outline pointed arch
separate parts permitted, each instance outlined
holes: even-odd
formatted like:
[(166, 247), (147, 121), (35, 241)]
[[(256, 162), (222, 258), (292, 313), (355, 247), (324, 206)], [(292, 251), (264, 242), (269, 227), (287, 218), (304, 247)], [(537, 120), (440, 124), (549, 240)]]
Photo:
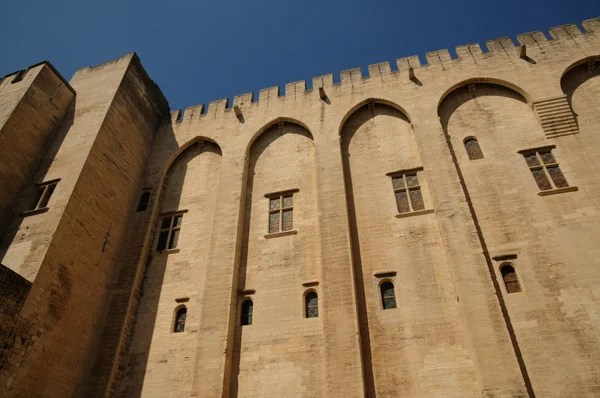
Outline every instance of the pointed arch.
[(399, 105), (392, 101), (385, 99), (380, 98), (370, 97), (354, 105), (351, 109), (347, 111), (342, 120), (339, 127), (338, 134), (341, 136), (345, 124), (349, 118), (353, 115), (360, 109), (366, 105), (371, 104), (379, 104), (388, 106), (402, 113), (409, 123), (411, 123), (411, 119), (405, 109)]
[(503, 87), (513, 91), (523, 98), (526, 103), (530, 104), (532, 103), (531, 96), (526, 91), (516, 84), (505, 80), (494, 78), (480, 76), (482, 77), (475, 77), (463, 80), (453, 85), (446, 90), (439, 99), (437, 108), (438, 112), (438, 116), (440, 116), (440, 110), (443, 103), (446, 98), (455, 91), (463, 87), (473, 84), (488, 84)]

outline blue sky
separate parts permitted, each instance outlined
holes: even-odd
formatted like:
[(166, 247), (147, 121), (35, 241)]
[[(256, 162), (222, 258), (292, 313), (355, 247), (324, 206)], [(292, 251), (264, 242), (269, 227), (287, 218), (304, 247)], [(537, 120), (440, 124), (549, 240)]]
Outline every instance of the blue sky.
[(160, 85), (173, 110), (253, 91), (257, 94), (261, 88), (279, 85), (283, 89), (286, 83), (303, 79), (309, 82), (314, 76), (333, 72), (337, 82), (341, 70), (360, 66), (365, 74), (366, 65), (418, 54), (423, 61), (426, 52), (455, 46), (507, 36), (514, 38), (518, 34), (584, 20), (600, 16), (600, 0), (572, 0), (568, 2), (555, 0), (451, 1), (432, 0), (394, 1), (273, 1), (181, 1), (161, 2), (154, 0), (137, 1), (3, 0), (0, 18), (0, 34), (3, 40), (0, 62), (0, 76), (48, 59), (69, 80), (76, 69), (105, 62), (132, 51), (137, 52), (150, 76)]

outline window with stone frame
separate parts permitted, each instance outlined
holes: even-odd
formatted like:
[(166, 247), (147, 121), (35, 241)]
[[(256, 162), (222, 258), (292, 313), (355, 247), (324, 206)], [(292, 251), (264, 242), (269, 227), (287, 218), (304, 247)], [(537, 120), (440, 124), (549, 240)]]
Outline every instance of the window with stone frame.
[(391, 281), (385, 281), (380, 286), (381, 297), (383, 309), (391, 309), (396, 308), (395, 290), (394, 285)]
[(271, 234), (280, 232), (291, 231), (293, 228), (293, 201), (294, 193), (298, 190), (291, 190), (289, 191), (279, 192), (266, 195), (269, 200), (269, 208), (268, 233)]
[(421, 187), (418, 176), (418, 170), (408, 170), (410, 171), (399, 172), (390, 174), (392, 181), (397, 207), (399, 213), (408, 213), (426, 209), (425, 208)]
[(305, 314), (306, 318), (318, 318), (318, 295), (315, 291), (311, 291), (305, 294)]
[(569, 186), (559, 166), (552, 153), (553, 147), (544, 147), (546, 148), (541, 148), (522, 151), (518, 152), (523, 155), (528, 166), (540, 190), (543, 191), (560, 188), (564, 188)]
[(33, 202), (34, 206), (27, 213), (31, 212), (35, 212), (46, 209), (50, 199), (55, 190), (57, 185), (60, 180), (58, 179), (40, 183), (35, 186), (35, 197)]
[(518, 279), (517, 275), (514, 268), (511, 264), (504, 264), (501, 268), (501, 273), (508, 293), (512, 293), (521, 292), (521, 288)]
[(160, 225), (159, 235), (157, 247), (157, 251), (161, 251), (175, 249), (177, 245), (182, 223), (183, 213), (174, 213), (172, 214), (164, 215), (161, 220)]
[(187, 308), (183, 307), (178, 310), (177, 309), (175, 320), (174, 329), (174, 333), (177, 333), (184, 332), (187, 314)]
[(251, 299), (247, 299), (242, 303), (241, 310), (241, 325), (245, 326), (248, 325), (252, 325), (253, 319), (253, 302)]
[(465, 148), (469, 157), (470, 160), (474, 160), (483, 159), (484, 157), (481, 148), (477, 139), (473, 137), (469, 137), (471, 138), (467, 138), (464, 142)]

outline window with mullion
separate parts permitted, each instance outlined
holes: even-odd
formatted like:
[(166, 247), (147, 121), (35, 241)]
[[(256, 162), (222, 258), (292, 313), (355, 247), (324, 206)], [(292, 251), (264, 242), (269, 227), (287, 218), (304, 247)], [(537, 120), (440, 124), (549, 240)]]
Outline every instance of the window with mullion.
[(424, 209), (424, 203), (423, 201), (421, 187), (419, 183), (417, 173), (413, 172), (414, 173), (408, 173), (392, 175), (392, 181), (397, 204), (398, 212), (401, 213), (405, 213), (412, 212)]
[(284, 193), (269, 197), (269, 233), (276, 233), (282, 231), (290, 231), (293, 227), (293, 193)]
[(45, 209), (47, 206), (51, 196), (56, 188), (58, 181), (50, 181), (52, 182), (47, 182), (39, 184), (36, 188), (37, 189), (35, 203), (35, 207), (31, 210), (36, 210)]
[(179, 236), (182, 222), (182, 214), (173, 214), (162, 217), (159, 233), (159, 237), (157, 247), (157, 251), (161, 251), (166, 250), (175, 249), (177, 246)]
[(569, 186), (557, 162), (552, 154), (551, 149), (540, 149), (526, 152), (523, 155), (530, 170), (540, 190), (544, 191), (559, 188), (563, 188)]

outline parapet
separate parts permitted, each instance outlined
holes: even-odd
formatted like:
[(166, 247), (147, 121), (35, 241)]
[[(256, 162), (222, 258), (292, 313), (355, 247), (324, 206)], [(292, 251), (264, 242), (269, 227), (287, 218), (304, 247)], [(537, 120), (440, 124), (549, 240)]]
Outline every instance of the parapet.
[(341, 71), (340, 76), (340, 83), (334, 83), (334, 74), (328, 74), (317, 76), (312, 79), (312, 89), (308, 89), (304, 80), (286, 84), (285, 89), (285, 95), (281, 95), (280, 87), (276, 86), (260, 89), (257, 101), (252, 93), (247, 93), (235, 96), (231, 102), (227, 99), (222, 99), (210, 102), (207, 108), (204, 104), (187, 107), (185, 111), (179, 110), (172, 111), (171, 118), (174, 123), (200, 118), (206, 115), (215, 115), (221, 112), (225, 112), (250, 106), (268, 106), (270, 102), (279, 98), (294, 97), (310, 93), (320, 88), (349, 85), (353, 86), (376, 79), (383, 80), (385, 76), (402, 74), (406, 74), (406, 79), (418, 82), (415, 76), (419, 69), (428, 68), (439, 68), (443, 71), (465, 62), (477, 63), (498, 56), (514, 56), (526, 59), (526, 47), (533, 47), (543, 51), (549, 46), (557, 42), (569, 46), (579, 46), (578, 41), (587, 37), (600, 36), (600, 17), (581, 22), (584, 32), (575, 24), (571, 24), (550, 28), (548, 31), (550, 39), (541, 31), (537, 31), (516, 35), (517, 45), (508, 37), (485, 41), (486, 52), (477, 42), (456, 47), (456, 58), (452, 57), (448, 49), (432, 51), (425, 54), (426, 63), (422, 65), (418, 56), (412, 56), (396, 59), (396, 70), (392, 70), (390, 63), (385, 62), (369, 65), (366, 76), (359, 67)]

